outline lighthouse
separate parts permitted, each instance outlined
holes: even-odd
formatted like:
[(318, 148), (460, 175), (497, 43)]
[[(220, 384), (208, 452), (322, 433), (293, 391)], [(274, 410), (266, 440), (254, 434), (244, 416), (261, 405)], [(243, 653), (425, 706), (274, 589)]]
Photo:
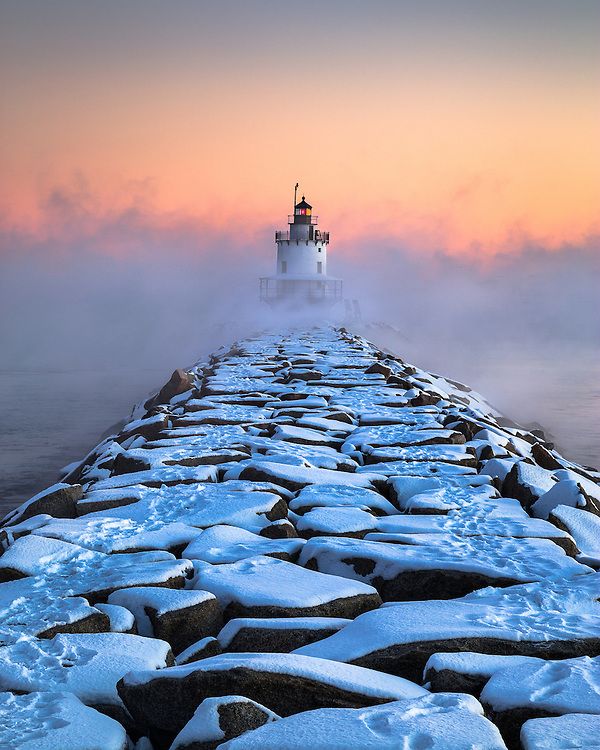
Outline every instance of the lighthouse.
[(277, 251), (275, 275), (260, 279), (260, 300), (272, 304), (299, 303), (332, 305), (342, 299), (342, 281), (327, 275), (327, 251), (329, 243), (329, 233), (318, 229), (318, 217), (313, 214), (313, 209), (304, 196), (297, 203), (297, 183), (294, 192), (294, 210), (292, 215), (288, 216), (288, 229), (274, 232)]

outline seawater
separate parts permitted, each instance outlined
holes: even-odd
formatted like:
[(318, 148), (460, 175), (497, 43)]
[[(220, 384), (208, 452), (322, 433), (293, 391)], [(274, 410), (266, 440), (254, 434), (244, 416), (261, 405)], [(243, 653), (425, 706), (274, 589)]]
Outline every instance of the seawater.
[[(159, 369), (88, 371), (45, 371), (0, 369), (0, 511), (2, 515), (40, 490), (56, 481), (60, 467), (83, 457), (115, 423), (129, 415), (133, 406), (159, 388), (171, 374)], [(417, 350), (408, 342), (396, 342), (394, 350), (423, 367), (462, 381), (477, 390), (504, 413), (522, 424), (539, 422), (552, 437), (558, 449), (568, 458), (590, 466), (600, 467), (600, 357), (597, 349), (583, 348), (558, 354), (552, 349), (537, 352), (496, 349), (493, 355), (471, 352), (469, 356), (454, 358), (442, 351), (426, 354)]]
[(0, 370), (0, 514), (4, 515), (9, 510), (56, 481), (61, 467), (85, 456), (111, 426), (130, 415), (133, 406), (158, 389), (171, 375), (161, 370), (121, 370), (101, 371), (95, 370), (65, 371), (7, 370)]

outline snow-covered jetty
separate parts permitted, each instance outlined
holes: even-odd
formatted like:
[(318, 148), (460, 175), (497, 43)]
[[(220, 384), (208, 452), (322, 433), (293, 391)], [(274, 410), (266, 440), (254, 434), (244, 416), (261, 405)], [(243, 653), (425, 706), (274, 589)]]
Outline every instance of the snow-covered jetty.
[(105, 439), (59, 483), (9, 513), (0, 532), (0, 747), (34, 750), (209, 750), (314, 750), (384, 748), (464, 750), (598, 748), (600, 714), (600, 473), (565, 460), (539, 431), (530, 432), (507, 420), (470, 388), (408, 364), (342, 329), (325, 328), (250, 338), (173, 377), (118, 434)]

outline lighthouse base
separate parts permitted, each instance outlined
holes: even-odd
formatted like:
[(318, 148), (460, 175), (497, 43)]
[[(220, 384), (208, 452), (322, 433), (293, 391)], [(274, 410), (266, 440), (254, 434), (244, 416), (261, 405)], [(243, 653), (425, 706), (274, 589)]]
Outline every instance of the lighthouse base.
[(293, 278), (278, 276), (260, 278), (260, 301), (273, 305), (292, 303), (304, 303), (324, 305), (330, 306), (342, 300), (343, 284), (342, 280), (329, 277), (299, 277)]

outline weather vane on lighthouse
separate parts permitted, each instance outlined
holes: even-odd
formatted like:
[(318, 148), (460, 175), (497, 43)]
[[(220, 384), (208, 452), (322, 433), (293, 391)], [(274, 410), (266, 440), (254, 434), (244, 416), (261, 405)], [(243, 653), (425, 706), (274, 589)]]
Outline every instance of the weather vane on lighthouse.
[(302, 194), (301, 202), (297, 202), (298, 182), (294, 187), (294, 212), (288, 218), (289, 230), (275, 231), (275, 241), (277, 246), (276, 275), (260, 278), (260, 300), (272, 304), (295, 302), (305, 302), (332, 305), (342, 299), (342, 280), (327, 276), (327, 250), (329, 242), (329, 233), (318, 229), (318, 217), (313, 215), (311, 206)]

